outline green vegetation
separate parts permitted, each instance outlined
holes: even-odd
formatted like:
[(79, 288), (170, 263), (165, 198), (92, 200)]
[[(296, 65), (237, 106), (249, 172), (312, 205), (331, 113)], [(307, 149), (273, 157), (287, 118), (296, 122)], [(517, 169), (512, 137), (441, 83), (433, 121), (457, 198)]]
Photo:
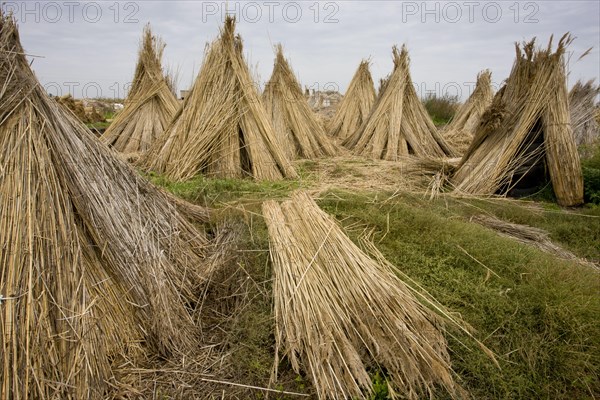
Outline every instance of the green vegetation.
[(439, 97), (434, 93), (429, 93), (422, 101), (433, 121), (436, 126), (440, 126), (449, 123), (454, 116), (460, 104), (458, 97), (450, 95), (447, 93), (440, 97)]
[(102, 121), (100, 122), (86, 124), (88, 128), (93, 129), (103, 129), (108, 128), (108, 127), (111, 123), (112, 122)]
[(552, 238), (577, 254), (600, 260), (598, 245), (600, 241), (600, 212), (597, 208), (584, 211), (583, 215), (575, 215), (553, 209), (536, 211), (504, 201), (489, 202), (442, 199), (431, 202), (415, 196), (400, 196), (391, 201), (377, 201), (373, 195), (351, 195), (338, 192), (321, 200), (322, 207), (348, 226), (360, 226), (377, 231), (375, 242), (384, 255), (394, 264), (424, 287), (451, 310), (458, 313), (476, 329), (477, 335), (497, 356), (502, 369), (498, 370), (488, 358), (474, 347), (469, 350), (460, 345), (461, 338), (449, 340), (454, 367), (467, 390), (476, 398), (588, 398), (598, 392), (600, 330), (595, 320), (600, 312), (600, 284), (596, 273), (585, 267), (558, 260), (533, 248), (499, 236), (487, 229), (468, 222), (468, 216), (487, 212), (513, 222), (528, 223), (550, 230)]
[(600, 143), (595, 146), (596, 147), (591, 149), (591, 157), (582, 160), (582, 169), (584, 180), (584, 191), (585, 201), (596, 204), (600, 204)]
[(91, 129), (105, 129), (109, 127), (112, 122), (112, 120), (115, 116), (115, 112), (111, 111), (103, 114), (102, 119), (103, 117), (104, 121), (86, 124), (87, 127)]
[[(600, 207), (588, 206), (575, 210), (563, 210), (553, 203), (526, 201), (462, 199), (444, 195), (430, 201), (422, 195), (340, 190), (327, 190), (317, 198), (319, 205), (341, 223), (350, 237), (356, 242), (365, 231), (373, 231), (375, 244), (388, 260), (426, 289), (450, 310), (460, 316), (474, 328), (475, 336), (495, 353), (500, 369), (464, 335), (451, 329), (447, 336), (454, 370), (460, 383), (474, 398), (551, 399), (587, 399), (600, 393), (600, 280), (591, 267), (571, 261), (563, 261), (530, 246), (519, 243), (469, 221), (470, 216), (486, 214), (511, 222), (542, 228), (549, 232), (551, 240), (580, 257), (600, 264)], [(150, 176), (153, 181), (186, 200), (216, 208), (213, 223), (228, 219), (242, 220), (247, 226), (240, 248), (244, 249), (236, 267), (241, 289), (230, 287), (230, 291), (241, 292), (245, 301), (243, 309), (220, 326), (227, 334), (233, 382), (268, 387), (274, 355), (274, 341), (267, 230), (260, 214), (261, 201), (268, 198), (283, 198), (297, 188), (309, 188), (314, 182), (311, 174), (318, 166), (314, 161), (301, 164), (301, 179), (276, 182), (255, 182), (248, 180), (195, 178), (186, 182), (174, 183), (157, 176)], [(293, 372), (284, 357), (279, 364), (278, 390), (311, 393), (310, 379)], [(384, 399), (389, 397), (384, 374), (374, 368), (373, 380), (376, 391), (372, 399)], [(252, 398), (262, 398), (262, 393), (251, 393)], [(272, 398), (293, 398), (275, 394)], [(447, 398), (441, 393), (436, 393), (436, 398)]]
[(154, 174), (148, 175), (148, 178), (154, 183), (167, 189), (177, 196), (193, 203), (210, 205), (214, 207), (218, 207), (226, 203), (238, 201), (244, 203), (261, 201), (268, 198), (282, 198), (286, 196), (294, 190), (305, 187), (311, 178), (300, 170), (301, 179), (297, 180), (289, 180), (257, 182), (247, 179), (211, 179), (203, 177), (199, 175), (190, 180), (182, 182), (172, 182), (165, 178)]

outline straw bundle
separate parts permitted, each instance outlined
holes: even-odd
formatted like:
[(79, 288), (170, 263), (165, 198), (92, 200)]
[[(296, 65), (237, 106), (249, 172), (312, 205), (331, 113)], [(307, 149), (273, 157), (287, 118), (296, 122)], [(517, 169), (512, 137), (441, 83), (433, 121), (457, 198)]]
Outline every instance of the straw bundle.
[(599, 267), (591, 262), (581, 259), (569, 251), (556, 244), (551, 241), (549, 233), (542, 229), (526, 225), (511, 223), (492, 216), (482, 215), (474, 215), (470, 220), (495, 231), (500, 235), (510, 238), (524, 244), (532, 246), (540, 250), (562, 259), (575, 261), (598, 270)]
[(196, 288), (203, 280), (208, 240), (184, 219), (165, 195), (121, 161), (70, 113), (48, 97), (31, 70), (20, 42), (15, 20), (0, 14), (0, 235), (0, 328), (2, 332), (0, 342), (0, 398), (23, 399), (31, 398), (66, 399), (107, 398), (112, 389), (128, 391), (120, 386), (118, 370), (133, 368), (148, 357), (165, 357), (182, 353), (191, 354), (196, 349), (195, 326), (188, 309), (196, 300)]
[(266, 84), (262, 99), (268, 114), (271, 118), (275, 132), (279, 137), (289, 159), (300, 158), (305, 158), (309, 159), (333, 155), (337, 152), (314, 113), (309, 106), (300, 86), (288, 62), (284, 57), (282, 46), (278, 44), (273, 72), (270, 79)]
[(600, 85), (596, 85), (592, 79), (584, 84), (580, 80), (574, 85), (569, 94), (569, 104), (571, 119), (575, 141), (578, 146), (593, 144), (596, 140), (600, 139), (600, 127), (599, 122), (595, 119), (598, 112), (598, 106), (595, 101), (600, 92)]
[(339, 139), (344, 140), (350, 136), (359, 129), (366, 120), (375, 102), (376, 95), (374, 85), (371, 74), (369, 70), (369, 61), (363, 60), (360, 64), (350, 83), (347, 91), (334, 117), (330, 123), (328, 131), (331, 136)]
[(123, 110), (117, 115), (112, 123), (101, 137), (103, 142), (123, 153), (136, 153), (146, 151), (164, 130), (176, 112), (179, 106), (175, 96), (172, 91), (167, 77), (163, 74), (161, 63), (162, 55), (165, 45), (159, 38), (153, 36), (149, 24), (144, 28), (143, 37), (131, 89)]
[(69, 94), (59, 97), (53, 97), (57, 102), (71, 111), (82, 122), (87, 124), (90, 123), (103, 122), (104, 118), (99, 114), (95, 107), (86, 108), (83, 101), (74, 99), (71, 94)]
[(400, 390), (408, 398), (417, 398), (422, 391), (431, 392), (434, 385), (440, 385), (453, 395), (457, 389), (453, 381), (444, 337), (440, 331), (438, 317), (418, 302), (413, 293), (394, 273), (386, 261), (373, 261), (348, 238), (334, 220), (324, 213), (306, 193), (298, 192), (293, 194), (291, 200), (279, 204), (273, 201), (263, 202), (263, 212), (268, 228), (274, 273), (274, 287), (277, 349), (284, 349), (295, 371), (303, 369), (312, 380), (319, 398), (362, 398), (372, 393), (372, 383), (366, 369), (370, 366), (385, 369), (394, 388)]
[(536, 49), (534, 40), (522, 46), (516, 45), (516, 60), (504, 87), (496, 95), (491, 106), (484, 115), (473, 142), (465, 154), (452, 181), (457, 191), (480, 195), (507, 194), (523, 179), (529, 176), (537, 177), (529, 172), (538, 169), (540, 176), (547, 168), (559, 205), (572, 206), (583, 203), (583, 182), (579, 157), (572, 132), (567, 94), (564, 55), (567, 46), (573, 39), (567, 34), (560, 39), (556, 51), (552, 53), (552, 38), (546, 49)]
[(400, 157), (411, 154), (422, 157), (437, 157), (452, 156), (453, 152), (441, 136), (418, 97), (410, 76), (408, 51), (404, 45), (400, 53), (396, 47), (393, 48), (394, 71), (386, 81), (382, 81), (380, 94), (368, 118), (357, 131), (342, 143), (356, 154), (377, 159), (382, 159), (395, 161)]
[(491, 105), (493, 97), (493, 90), (491, 84), (491, 73), (488, 69), (479, 73), (477, 77), (477, 81), (475, 89), (466, 102), (461, 106), (452, 120), (447, 127), (444, 133), (444, 137), (449, 144), (455, 149), (461, 152), (466, 151), (474, 136), (482, 116), (488, 107)]
[(141, 159), (139, 165), (163, 174), (174, 180), (188, 179), (199, 173), (220, 177), (239, 177), (250, 176), (258, 180), (272, 180), (297, 176), (276, 136), (269, 118), (264, 108), (242, 54), (242, 42), (240, 37), (235, 35), (235, 19), (228, 16), (220, 37), (209, 46), (200, 71), (193, 86), (184, 103), (163, 135)]

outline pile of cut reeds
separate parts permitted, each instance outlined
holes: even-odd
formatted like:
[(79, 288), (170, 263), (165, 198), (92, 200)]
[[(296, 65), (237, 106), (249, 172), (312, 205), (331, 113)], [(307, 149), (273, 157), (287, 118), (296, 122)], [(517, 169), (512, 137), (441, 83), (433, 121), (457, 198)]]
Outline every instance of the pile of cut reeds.
[(413, 85), (410, 77), (408, 52), (405, 45), (400, 52), (395, 46), (393, 52), (394, 70), (390, 76), (381, 82), (380, 92), (368, 118), (361, 127), (341, 143), (358, 155), (374, 158), (394, 161), (401, 157), (409, 154), (421, 157), (439, 158), (449, 156), (454, 156), (454, 152), (446, 143), (434, 124), (420, 100)]
[(123, 375), (151, 359), (176, 359), (184, 354), (189, 358), (200, 352), (195, 321), (192, 317), (200, 285), (205, 281), (209, 264), (210, 244), (204, 233), (187, 222), (167, 196), (143, 178), (97, 139), (74, 115), (48, 97), (31, 70), (20, 42), (15, 19), (0, 14), (0, 191), (0, 325), (2, 332), (0, 343), (0, 398), (104, 399), (115, 393), (135, 393), (135, 389), (122, 384)]
[(274, 129), (289, 159), (302, 158), (309, 159), (335, 155), (337, 151), (311, 109), (293, 72), (288, 62), (284, 57), (282, 45), (277, 45), (276, 50), (276, 57), (272, 74), (270, 79), (266, 84), (262, 97), (266, 110), (272, 121)]
[[(553, 189), (559, 204), (565, 206), (574, 206), (583, 203), (583, 181), (579, 156), (572, 132), (566, 83), (564, 52), (573, 39), (566, 33), (559, 42), (556, 51), (552, 52), (552, 37), (547, 48), (536, 49), (534, 40), (524, 44), (522, 48), (516, 44), (516, 59), (509, 77), (504, 86), (496, 95), (489, 109), (485, 112), (474, 139), (461, 161), (460, 165), (452, 179), (456, 191), (479, 195), (507, 194), (530, 169), (543, 162), (549, 174)], [(536, 146), (536, 141), (543, 137), (543, 146)]]
[(596, 103), (596, 99), (600, 93), (600, 85), (595, 84), (593, 79), (589, 81), (584, 83), (579, 81), (574, 85), (569, 94), (569, 106), (572, 126), (576, 144), (579, 146), (584, 145), (591, 145), (600, 139), (600, 121), (596, 119), (600, 109), (600, 105)]
[(464, 153), (468, 148), (475, 135), (476, 129), (479, 125), (482, 116), (491, 104), (493, 99), (493, 90), (491, 84), (491, 73), (488, 69), (479, 73), (477, 77), (477, 81), (475, 89), (466, 102), (461, 106), (452, 120), (445, 129), (444, 133), (444, 137), (451, 146), (460, 153)]
[(160, 38), (153, 36), (149, 24), (144, 29), (143, 36), (131, 89), (122, 111), (118, 113), (101, 138), (102, 141), (120, 152), (127, 154), (145, 152), (162, 133), (177, 111), (179, 105), (173, 90), (173, 85), (169, 77), (164, 75), (161, 64), (162, 55), (165, 45)]
[(600, 271), (600, 267), (593, 263), (578, 257), (569, 251), (556, 244), (551, 241), (549, 233), (542, 229), (526, 225), (518, 224), (502, 220), (492, 216), (482, 215), (476, 215), (470, 218), (470, 221), (477, 223), (490, 229), (501, 235), (531, 246), (562, 259), (575, 261), (593, 268)]
[(83, 101), (74, 99), (71, 94), (67, 94), (59, 97), (53, 97), (57, 102), (68, 109), (82, 122), (87, 124), (90, 123), (103, 122), (104, 118), (99, 114), (95, 107), (90, 107), (87, 111)]
[(328, 131), (331, 136), (338, 139), (344, 140), (350, 136), (358, 130), (366, 120), (375, 102), (376, 95), (373, 80), (369, 68), (369, 61), (363, 60), (360, 64), (351, 81), (345, 95), (340, 104), (335, 115), (329, 125)]
[(161, 173), (174, 180), (186, 180), (199, 173), (209, 176), (234, 178), (251, 177), (257, 180), (276, 180), (297, 175), (274, 131), (242, 54), (242, 39), (235, 35), (235, 18), (227, 16), (220, 37), (208, 47), (201, 69), (189, 94), (166, 131), (138, 163), (141, 167)]
[(295, 192), (290, 199), (280, 204), (274, 201), (263, 202), (263, 214), (268, 228), (274, 277), (273, 285), (276, 326), (276, 349), (284, 352), (296, 372), (303, 370), (312, 380), (319, 398), (362, 398), (373, 393), (372, 382), (368, 372), (369, 368), (384, 370), (389, 378), (390, 389), (400, 391), (404, 397), (414, 399), (426, 393), (431, 394), (434, 386), (442, 386), (453, 398), (460, 390), (453, 378), (444, 337), (441, 331), (443, 318), (422, 305), (417, 299), (418, 294), (399, 279), (391, 265), (382, 258), (374, 261), (351, 241), (333, 219), (320, 209), (305, 192)]

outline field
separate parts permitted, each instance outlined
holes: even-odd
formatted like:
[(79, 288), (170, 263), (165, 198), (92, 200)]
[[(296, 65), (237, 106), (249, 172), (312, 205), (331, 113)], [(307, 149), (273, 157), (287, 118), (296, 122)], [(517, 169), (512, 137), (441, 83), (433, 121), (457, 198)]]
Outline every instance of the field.
[[(173, 183), (160, 176), (150, 176), (153, 181), (188, 201), (215, 208), (210, 225), (215, 226), (227, 221), (238, 221), (242, 232), (238, 258), (227, 275), (226, 289), (214, 289), (225, 298), (213, 298), (214, 312), (227, 316), (218, 327), (224, 334), (217, 335), (228, 367), (229, 382), (268, 388), (274, 356), (274, 330), (268, 238), (260, 207), (264, 199), (284, 199), (295, 189), (305, 189), (315, 196), (320, 207), (337, 219), (355, 242), (366, 233), (370, 233), (377, 248), (396, 266), (474, 328), (476, 337), (495, 353), (500, 369), (462, 333), (447, 331), (453, 368), (461, 385), (476, 399), (595, 398), (600, 392), (600, 326), (597, 322), (600, 314), (600, 281), (597, 268), (600, 262), (600, 208), (592, 205), (570, 209), (561, 209), (553, 203), (537, 199), (463, 198), (442, 192), (432, 197), (429, 187), (431, 176), (404, 164), (367, 160), (348, 155), (322, 161), (297, 161), (300, 179), (275, 182), (256, 183), (248, 180), (195, 178), (182, 183)], [(545, 230), (553, 243), (577, 257), (565, 260), (499, 234), (470, 220), (482, 215)], [(294, 374), (284, 357), (279, 366), (280, 380), (270, 388), (299, 393), (311, 393), (310, 378)], [(265, 391), (216, 385), (215, 393), (242, 398), (263, 398)], [(373, 373), (372, 378), (378, 391), (374, 398), (388, 398), (384, 375)], [(294, 395), (277, 394), (273, 398), (298, 398)], [(446, 398), (440, 390), (435, 398)]]
[(20, 40), (15, 15), (0, 12), (0, 79), (3, 83), (0, 125), (0, 240), (1, 398), (130, 399), (293, 399), (297, 398), (442, 399), (592, 399), (600, 397), (600, 152), (596, 119), (599, 88), (590, 82), (567, 89), (566, 53), (575, 36), (563, 34), (556, 47), (538, 48), (534, 40), (517, 45), (515, 63), (503, 86), (494, 96), (489, 69), (479, 73), (475, 90), (462, 106), (451, 96), (420, 98), (412, 82), (408, 46), (392, 46), (393, 69), (376, 94), (368, 60), (362, 60), (343, 98), (332, 106), (334, 92), (304, 91), (279, 45), (272, 76), (259, 94), (234, 17), (226, 14), (220, 36), (207, 47), (198, 77), (182, 103), (176, 98), (173, 77), (162, 68), (163, 43), (146, 24), (131, 89), (124, 105), (63, 96), (53, 99), (39, 82)]

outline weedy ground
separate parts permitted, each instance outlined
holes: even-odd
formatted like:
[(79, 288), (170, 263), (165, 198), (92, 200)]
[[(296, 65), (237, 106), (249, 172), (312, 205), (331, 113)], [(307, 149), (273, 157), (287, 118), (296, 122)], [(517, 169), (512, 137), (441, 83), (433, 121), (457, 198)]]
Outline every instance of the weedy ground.
[[(558, 259), (533, 247), (502, 236), (469, 220), (474, 215), (490, 215), (506, 221), (541, 228), (549, 232), (552, 241), (588, 261), (600, 264), (600, 206), (591, 205), (564, 210), (549, 201), (465, 198), (442, 193), (432, 199), (426, 192), (427, 184), (425, 176), (406, 191), (398, 170), (385, 163), (380, 164), (350, 157), (331, 160), (297, 162), (300, 179), (277, 182), (255, 182), (248, 180), (211, 179), (200, 177), (182, 183), (170, 182), (160, 176), (150, 176), (153, 181), (186, 200), (215, 208), (211, 223), (216, 225), (226, 220), (240, 220), (245, 225), (236, 272), (245, 278), (229, 297), (241, 297), (240, 306), (220, 327), (230, 367), (226, 380), (248, 385), (268, 387), (272, 370), (274, 343), (270, 272), (267, 230), (260, 213), (261, 202), (266, 199), (284, 199), (295, 189), (305, 189), (312, 193), (321, 207), (336, 218), (354, 241), (367, 231), (386, 258), (422, 286), (439, 301), (470, 324), (475, 331), (475, 336), (496, 354), (500, 369), (471, 342), (458, 332), (446, 332), (457, 381), (476, 399), (582, 399), (599, 397), (600, 390), (600, 274), (588, 265)], [(311, 394), (310, 378), (293, 372), (284, 357), (279, 367), (280, 377), (272, 389)], [(242, 398), (265, 398), (266, 393), (259, 390), (242, 390), (223, 385), (215, 389), (215, 395)], [(375, 398), (387, 399), (385, 376), (374, 370)], [(270, 398), (298, 398), (292, 395), (271, 394)], [(441, 391), (435, 398), (445, 398)]]

